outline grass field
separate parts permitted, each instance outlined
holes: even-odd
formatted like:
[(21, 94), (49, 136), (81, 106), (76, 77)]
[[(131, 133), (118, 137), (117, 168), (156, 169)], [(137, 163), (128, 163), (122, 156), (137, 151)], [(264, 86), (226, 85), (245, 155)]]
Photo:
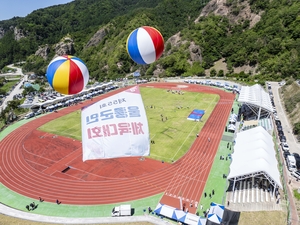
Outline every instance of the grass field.
[[(150, 157), (158, 160), (162, 160), (169, 162), (175, 161), (182, 157), (190, 147), (194, 141), (197, 133), (201, 130), (219, 99), (218, 95), (199, 93), (185, 92), (182, 94), (168, 92), (164, 89), (151, 88), (141, 87), (140, 89), (146, 111), (150, 132), (150, 138), (155, 141), (155, 144), (151, 144)], [(80, 111), (77, 111), (52, 121), (38, 128), (46, 132), (81, 140), (81, 118)], [(193, 109), (198, 109), (205, 110), (205, 114), (200, 122), (197, 122), (186, 119)]]

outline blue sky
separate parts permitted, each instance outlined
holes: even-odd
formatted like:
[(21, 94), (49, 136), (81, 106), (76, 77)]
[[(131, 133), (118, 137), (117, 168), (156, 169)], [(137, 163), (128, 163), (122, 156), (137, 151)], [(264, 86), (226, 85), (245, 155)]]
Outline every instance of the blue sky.
[(10, 19), (14, 17), (15, 16), (24, 17), (31, 13), (33, 10), (44, 8), (55, 5), (64, 4), (72, 1), (74, 0), (1, 0), (0, 7), (0, 21)]

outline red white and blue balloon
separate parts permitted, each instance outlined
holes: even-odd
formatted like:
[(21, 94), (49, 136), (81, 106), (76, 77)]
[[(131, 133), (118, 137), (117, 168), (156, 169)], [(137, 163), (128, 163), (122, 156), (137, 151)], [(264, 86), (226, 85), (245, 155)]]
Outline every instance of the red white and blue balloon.
[(143, 26), (139, 28), (138, 28), (131, 32), (132, 33), (128, 36), (126, 45), (127, 51), (132, 60), (134, 61), (138, 64), (150, 64), (154, 62), (158, 59), (159, 59), (163, 52), (164, 48), (164, 41), (163, 37), (160, 32), (156, 29), (152, 27), (147, 26)]
[(53, 89), (62, 94), (71, 95), (76, 94), (82, 91), (87, 84), (89, 79), (89, 73), (87, 68), (84, 62), (80, 59), (74, 56), (66, 55), (62, 56), (59, 56), (52, 60), (47, 67), (46, 76), (49, 83)]

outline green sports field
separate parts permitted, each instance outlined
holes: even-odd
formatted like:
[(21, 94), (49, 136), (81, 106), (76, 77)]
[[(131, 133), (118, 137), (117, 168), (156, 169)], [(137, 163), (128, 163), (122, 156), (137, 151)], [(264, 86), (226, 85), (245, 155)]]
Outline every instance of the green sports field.
[[(150, 137), (154, 142), (156, 144), (151, 144), (150, 157), (159, 160), (163, 160), (167, 162), (175, 161), (184, 155), (194, 141), (197, 133), (199, 132), (204, 125), (219, 99), (219, 95), (180, 91), (182, 92), (168, 91), (164, 89), (141, 87), (140, 88), (141, 93), (146, 111), (150, 132)], [(81, 118), (80, 111), (76, 111), (67, 115), (52, 121), (39, 128), (41, 130), (51, 133), (76, 139), (81, 140)], [(200, 122), (196, 122), (191, 120), (187, 120), (188, 115), (195, 109), (205, 110), (205, 114)]]

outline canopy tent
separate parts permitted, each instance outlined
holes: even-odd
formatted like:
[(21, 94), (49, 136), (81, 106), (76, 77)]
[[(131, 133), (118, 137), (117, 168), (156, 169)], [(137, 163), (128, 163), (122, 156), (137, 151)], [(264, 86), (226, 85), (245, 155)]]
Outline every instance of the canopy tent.
[[(31, 107), (31, 109), (34, 109), (45, 108), (50, 105), (64, 101), (81, 96), (82, 96), (87, 93), (97, 90), (98, 93), (102, 93), (104, 92), (103, 89), (107, 87), (113, 87), (112, 89), (117, 87), (115, 84), (114, 86), (112, 82), (107, 82), (109, 83), (99, 84), (93, 87), (91, 87), (87, 89), (82, 90), (81, 92), (75, 95), (64, 95), (52, 100), (48, 100), (44, 102), (34, 103)], [(80, 100), (82, 100), (81, 98)]]
[(185, 212), (181, 210), (175, 209), (172, 216), (172, 219), (179, 221), (184, 220), (186, 215), (186, 212)]
[(175, 208), (164, 204), (158, 203), (158, 204), (154, 211), (157, 215), (161, 215), (167, 217), (176, 221), (179, 221), (185, 224), (194, 225), (205, 225), (207, 220), (205, 219), (207, 218), (202, 218), (194, 214), (185, 212), (181, 210)]
[(230, 118), (229, 121), (229, 123), (236, 123), (236, 119), (234, 118)]
[(225, 207), (222, 205), (212, 202), (210, 206), (210, 208), (208, 214), (208, 220), (210, 220), (212, 222), (219, 224), (222, 222), (222, 219)]
[[(260, 120), (261, 114), (265, 114), (269, 115), (272, 113), (273, 109), (271, 102), (271, 100), (269, 94), (258, 84), (256, 84), (250, 87), (246, 86), (242, 86), (241, 91), (239, 95), (238, 102), (240, 102), (248, 105), (251, 110), (258, 116), (258, 120), (259, 118)], [(264, 111), (262, 113), (261, 109), (262, 110)]]
[(220, 224), (222, 220), (217, 214), (208, 214), (208, 216), (207, 216), (209, 221), (211, 221), (217, 224)]
[(190, 213), (186, 213), (186, 215), (184, 219), (185, 220), (180, 220), (178, 221), (185, 223), (183, 224), (196, 225), (205, 225), (206, 223), (206, 218), (202, 218), (194, 214)]
[(237, 118), (237, 114), (234, 114), (234, 113), (230, 115), (230, 118), (235, 118), (236, 119)]
[(282, 188), (280, 180), (280, 174), (278, 169), (278, 165), (272, 137), (263, 127), (259, 126), (254, 128), (238, 133), (235, 140), (234, 151), (232, 155), (232, 162), (230, 166), (230, 172), (226, 179), (231, 180), (242, 180), (249, 177), (253, 177), (257, 175), (263, 174), (269, 181), (273, 186), (277, 186)]
[(225, 206), (223, 205), (212, 202), (210, 206), (209, 213), (207, 214), (217, 214), (221, 219), (223, 216)]
[(236, 128), (235, 125), (231, 124), (229, 124), (227, 129), (233, 131), (235, 131)]

